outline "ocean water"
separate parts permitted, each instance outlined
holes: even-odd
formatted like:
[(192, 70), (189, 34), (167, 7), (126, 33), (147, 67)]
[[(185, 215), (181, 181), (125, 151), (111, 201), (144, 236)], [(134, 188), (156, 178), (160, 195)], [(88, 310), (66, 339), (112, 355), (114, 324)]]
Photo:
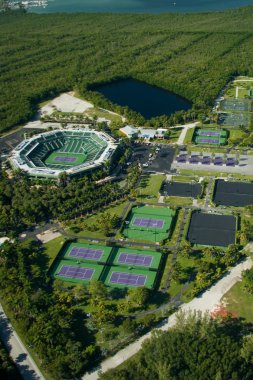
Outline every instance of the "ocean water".
[(253, 0), (48, 0), (48, 4), (45, 8), (41, 7), (33, 7), (29, 9), (31, 12), (42, 13), (65, 12), (96, 12), (133, 13), (151, 13), (174, 12), (198, 12), (219, 11), (231, 8), (236, 8), (249, 5), (253, 5)]

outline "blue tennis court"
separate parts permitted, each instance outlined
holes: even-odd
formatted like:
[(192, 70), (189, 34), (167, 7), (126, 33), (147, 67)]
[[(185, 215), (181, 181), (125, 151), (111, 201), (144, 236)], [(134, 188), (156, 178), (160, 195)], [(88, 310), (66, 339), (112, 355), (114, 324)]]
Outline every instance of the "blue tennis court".
[(133, 265), (150, 267), (153, 259), (153, 256), (148, 255), (136, 254), (126, 253), (124, 252), (120, 254), (118, 258), (118, 263), (121, 264), (126, 264)]
[(70, 265), (62, 265), (58, 274), (56, 274), (60, 277), (74, 278), (78, 279), (89, 280), (91, 279), (95, 271), (95, 269), (91, 268), (87, 268), (74, 266)]
[(147, 278), (147, 276), (145, 275), (128, 273), (118, 272), (112, 272), (109, 282), (112, 284), (128, 285), (133, 286), (144, 286), (146, 282)]
[(99, 261), (101, 258), (103, 254), (103, 250), (83, 247), (74, 246), (71, 250), (68, 255), (69, 256), (73, 258), (80, 258), (90, 260), (95, 260)]

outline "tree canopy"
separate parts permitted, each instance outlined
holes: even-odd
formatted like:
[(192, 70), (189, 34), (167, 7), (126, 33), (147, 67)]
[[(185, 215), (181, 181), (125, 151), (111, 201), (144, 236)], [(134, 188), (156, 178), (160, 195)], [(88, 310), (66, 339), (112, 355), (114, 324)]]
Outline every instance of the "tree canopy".
[[(142, 123), (143, 118), (131, 111), (111, 104), (103, 97), (96, 92), (90, 90), (90, 86), (120, 78), (133, 77), (170, 90), (189, 99), (193, 104), (193, 109), (189, 111), (187, 118), (202, 113), (212, 105), (214, 99), (233, 75), (253, 75), (253, 53), (252, 49), (253, 7), (222, 12), (199, 14), (162, 14), (158, 15), (100, 14), (0, 14), (0, 54), (1, 58), (0, 97), (0, 131), (30, 119), (40, 101), (47, 98), (51, 98), (63, 91), (75, 89), (101, 107), (109, 107), (129, 115), (130, 119)], [(184, 120), (184, 116), (180, 113), (171, 119), (172, 124), (180, 119)]]
[(221, 379), (240, 380), (252, 379), (253, 373), (251, 364), (252, 356), (252, 339), (245, 341), (241, 338), (242, 332), (242, 327), (237, 320), (224, 319), (220, 320), (213, 319), (208, 316), (203, 316), (196, 314), (185, 315), (180, 313), (175, 326), (166, 332), (155, 332), (150, 340), (145, 341), (141, 350), (135, 357), (129, 360), (119, 367), (106, 373), (101, 375), (99, 379), (130, 380), (138, 380), (144, 379), (151, 380), (155, 379), (164, 380), (207, 380), (212, 379), (217, 380)]

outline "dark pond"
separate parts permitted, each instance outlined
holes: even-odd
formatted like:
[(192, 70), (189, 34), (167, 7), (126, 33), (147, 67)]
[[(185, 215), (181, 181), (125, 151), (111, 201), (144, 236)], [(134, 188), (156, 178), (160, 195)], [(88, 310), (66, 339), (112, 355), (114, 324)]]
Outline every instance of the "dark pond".
[(103, 95), (112, 102), (121, 106), (126, 106), (142, 115), (147, 119), (162, 115), (170, 115), (179, 110), (187, 110), (191, 108), (191, 103), (185, 99), (171, 92), (134, 79), (127, 79), (125, 80), (121, 80), (97, 86), (95, 90)]

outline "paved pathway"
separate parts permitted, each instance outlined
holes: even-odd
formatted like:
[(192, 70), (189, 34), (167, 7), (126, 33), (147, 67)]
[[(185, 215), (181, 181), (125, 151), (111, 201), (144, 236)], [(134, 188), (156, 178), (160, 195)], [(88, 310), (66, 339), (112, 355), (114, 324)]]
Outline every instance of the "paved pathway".
[[(190, 302), (181, 306), (180, 309), (184, 311), (191, 311), (198, 310), (204, 312), (210, 312), (219, 304), (222, 298), (235, 283), (240, 280), (242, 271), (249, 268), (253, 265), (251, 258), (248, 258), (234, 267), (214, 285), (200, 296), (195, 298)], [(144, 340), (151, 336), (151, 331), (149, 333), (143, 336), (125, 348), (121, 350), (115, 355), (113, 357), (109, 358), (102, 362), (100, 368), (97, 368), (94, 372), (87, 374), (82, 377), (82, 380), (98, 380), (98, 371), (102, 371), (104, 372), (111, 368), (114, 368), (128, 359), (139, 351)], [(165, 331), (176, 323), (176, 312), (169, 317), (167, 322), (161, 327), (158, 329)]]
[(183, 126), (183, 129), (178, 139), (177, 144), (179, 145), (183, 145), (186, 134), (188, 130), (188, 129), (193, 128), (198, 124), (198, 122), (194, 122), (196, 123), (187, 124)]
[(45, 380), (45, 379), (38, 368), (36, 364), (32, 358), (27, 351), (25, 347), (17, 334), (13, 328), (2, 308), (0, 303), (0, 336), (10, 355), (17, 367), (24, 380)]

